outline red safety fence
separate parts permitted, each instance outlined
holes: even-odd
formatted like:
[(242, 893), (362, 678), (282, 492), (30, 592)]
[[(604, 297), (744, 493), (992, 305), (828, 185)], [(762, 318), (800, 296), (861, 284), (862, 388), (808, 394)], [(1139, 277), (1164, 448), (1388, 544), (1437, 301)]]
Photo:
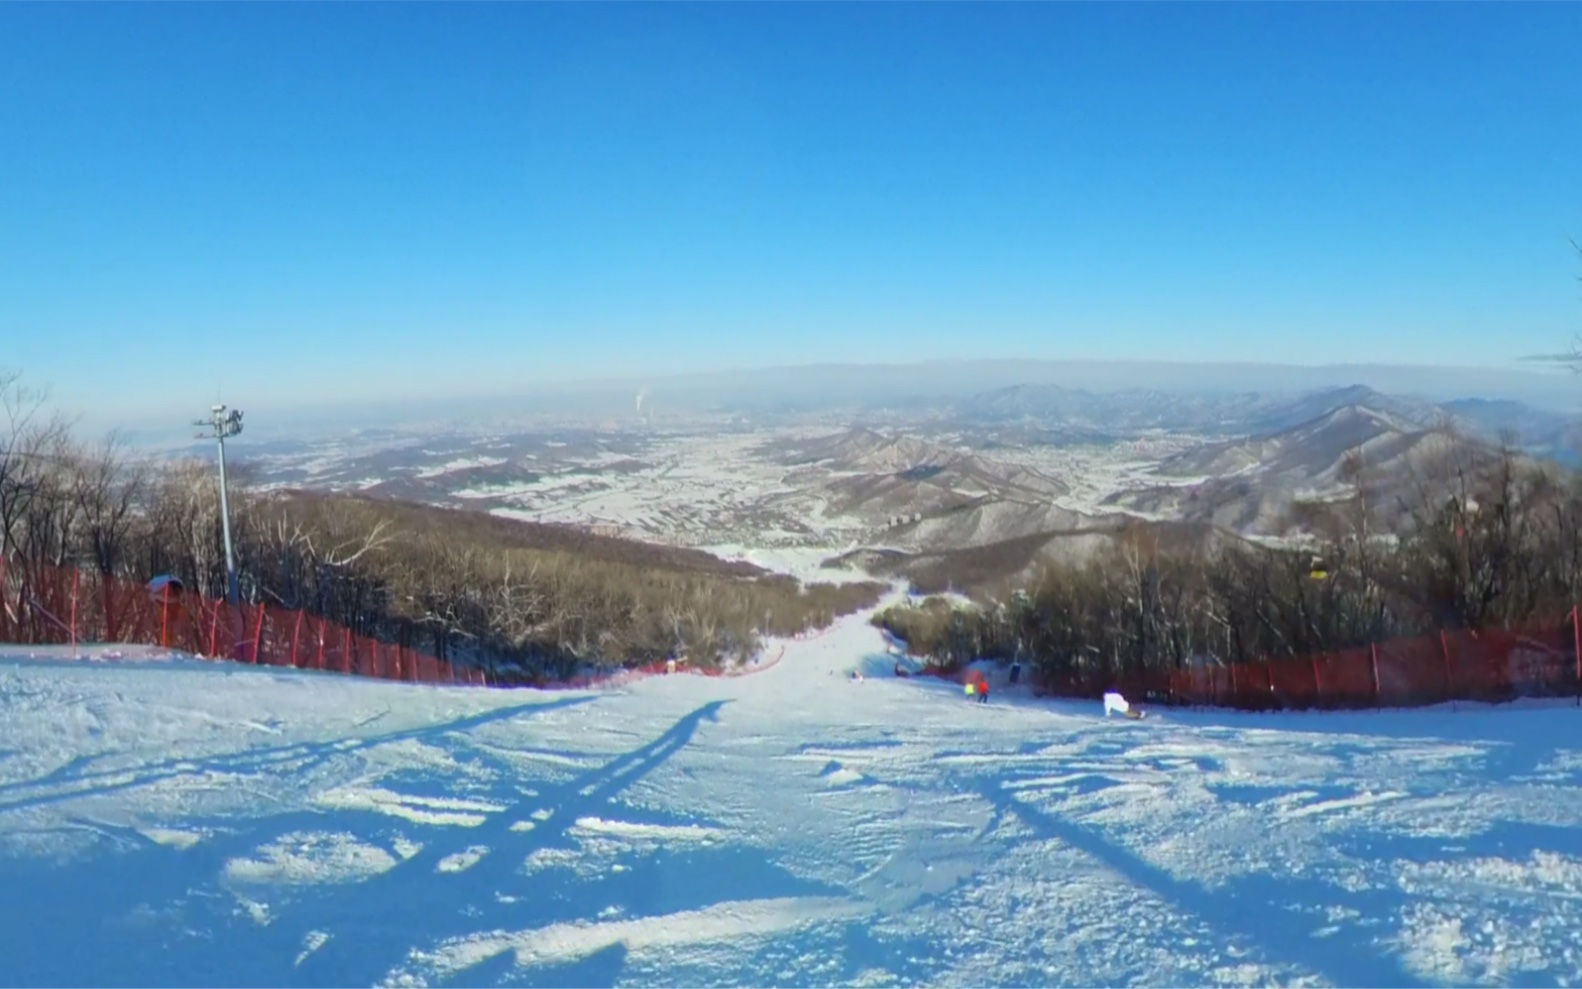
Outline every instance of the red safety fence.
[(244, 603), (235, 606), (180, 590), (179, 584), (165, 583), (159, 589), (74, 568), (44, 564), (10, 565), (0, 558), (0, 641), (29, 644), (132, 643), (158, 646), (207, 658), (267, 666), (316, 670), (410, 682), (485, 685), (486, 677), (480, 669), (451, 664), (426, 653), (354, 633), (348, 628), (301, 611), (272, 605)]
[(1106, 691), (1118, 689), (1127, 696), (1159, 704), (1225, 707), (1246, 710), (1353, 709), (1420, 706), (1455, 701), (1501, 702), (1532, 697), (1582, 697), (1582, 637), (1575, 610), (1563, 624), (1519, 630), (1466, 630), (1390, 640), (1373, 645), (1321, 654), (1225, 664), (1211, 662), (1176, 671), (1110, 673), (1077, 671), (1040, 680), (1039, 691), (1048, 695), (1097, 699)]
[[(206, 658), (258, 665), (322, 671), (418, 683), (575, 690), (614, 685), (670, 671), (667, 662), (556, 681), (517, 671), (492, 672), (439, 659), (427, 653), (353, 633), (351, 629), (301, 611), (264, 604), (230, 604), (180, 590), (179, 584), (165, 582), (156, 587), (112, 578), (71, 567), (32, 563), (9, 567), (0, 556), (0, 642), (26, 644), (134, 643), (161, 647)], [(674, 672), (732, 676), (769, 669), (785, 655), (783, 646), (773, 659), (730, 669), (692, 668), (683, 662)]]

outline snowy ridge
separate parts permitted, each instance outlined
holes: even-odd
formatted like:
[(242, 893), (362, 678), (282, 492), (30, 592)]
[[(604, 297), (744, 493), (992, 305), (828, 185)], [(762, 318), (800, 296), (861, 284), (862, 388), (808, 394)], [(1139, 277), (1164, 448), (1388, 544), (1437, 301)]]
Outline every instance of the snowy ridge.
[(656, 676), (598, 690), (553, 693), (438, 688), (220, 664), (0, 663), (0, 908), (8, 918), (7, 980), (27, 984), (829, 984), (1563, 984), (1582, 968), (1582, 751), (1574, 706), (1279, 716), (1156, 710), (1146, 722), (1104, 721), (1096, 704), (1043, 703), (1000, 685), (987, 706), (967, 703), (953, 683), (883, 677), (894, 661), (866, 614), (846, 617), (819, 638), (784, 642), (781, 660), (751, 677)]

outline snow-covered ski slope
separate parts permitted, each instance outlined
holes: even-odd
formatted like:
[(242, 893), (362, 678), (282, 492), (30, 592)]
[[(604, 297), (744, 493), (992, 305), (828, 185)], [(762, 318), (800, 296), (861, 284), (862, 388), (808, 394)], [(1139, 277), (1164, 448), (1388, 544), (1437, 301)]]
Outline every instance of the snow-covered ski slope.
[(857, 615), (820, 638), (791, 643), (774, 669), (741, 679), (663, 676), (613, 690), (557, 694), (428, 687), (158, 658), (97, 663), (0, 659), (0, 983), (32, 985), (924, 985), (1577, 984), (1582, 981), (1582, 713), (1570, 706), (1274, 716), (1158, 711), (1145, 722), (1101, 718), (1099, 704), (1041, 703), (1000, 691), (980, 707), (947, 683), (890, 679), (879, 633)]

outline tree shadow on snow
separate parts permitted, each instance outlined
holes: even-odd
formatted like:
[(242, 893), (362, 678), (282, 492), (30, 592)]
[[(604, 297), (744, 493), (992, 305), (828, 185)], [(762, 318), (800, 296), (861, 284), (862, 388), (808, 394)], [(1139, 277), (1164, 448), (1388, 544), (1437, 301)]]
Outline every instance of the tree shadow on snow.
[[(998, 813), (1017, 817), (1042, 838), (1058, 840), (1084, 853), (1136, 886), (1146, 889), (1177, 910), (1200, 918), (1224, 936), (1257, 947), (1268, 964), (1296, 964), (1339, 986), (1365, 985), (1385, 987), (1425, 985), (1394, 958), (1381, 954), (1363, 931), (1346, 927), (1322, 939), (1314, 933), (1326, 924), (1314, 915), (1297, 913), (1291, 906), (1332, 903), (1348, 894), (1327, 883), (1284, 876), (1258, 875), (1238, 877), (1216, 891), (1176, 877), (1108, 839), (1095, 830), (1045, 812), (991, 784), (980, 788), (984, 798), (994, 805)], [(1363, 916), (1378, 916), (1377, 904)]]
[(1520, 702), (1504, 704), (1459, 703), (1417, 708), (1386, 708), (1366, 710), (1250, 712), (1185, 708), (1157, 709), (1160, 723), (1194, 728), (1208, 737), (1240, 738), (1249, 729), (1332, 738), (1336, 742), (1351, 740), (1366, 745), (1374, 740), (1519, 747), (1546, 750), (1568, 739), (1563, 729), (1574, 725), (1582, 714), (1571, 700), (1554, 699), (1536, 705)]
[[(584, 836), (571, 832), (579, 818), (607, 815), (617, 796), (686, 746), (702, 722), (714, 719), (723, 701), (693, 710), (655, 740), (559, 783), (524, 779), (506, 763), (490, 794), (467, 794), (505, 808), (475, 826), (414, 825), (368, 810), (297, 811), (254, 820), (183, 821), (181, 826), (212, 828), (214, 835), (184, 850), (154, 843), (137, 832), (105, 828), (127, 849), (58, 867), (37, 859), (0, 861), (0, 924), (9, 942), (0, 961), (0, 985), (370, 985), (403, 967), (412, 952), (481, 933), (525, 931), (553, 924), (662, 916), (740, 898), (839, 894), (790, 875), (750, 848), (690, 838), (652, 849), (613, 842), (615, 860), (596, 870), (578, 869)], [(353, 832), (363, 844), (389, 848), (393, 834), (415, 831), (422, 849), (364, 881), (267, 887), (255, 895), (272, 901), (263, 924), (236, 895), (249, 892), (222, 879), (228, 864), (293, 833)], [(628, 948), (617, 934), (578, 957), (517, 969), (513, 950), (502, 948), (450, 977), (464, 984), (613, 985), (622, 972)], [(444, 736), (494, 719), (482, 717), (381, 738)], [(545, 850), (572, 853), (525, 875), (523, 859)], [(645, 813), (641, 825), (693, 823)], [(482, 858), (458, 868), (458, 859), (482, 847)], [(495, 716), (530, 713), (561, 705), (536, 705)], [(252, 764), (267, 769), (268, 756)]]
[(586, 696), (502, 707), (437, 725), (427, 725), (372, 735), (321, 742), (301, 742), (209, 756), (177, 757), (125, 767), (88, 771), (103, 756), (80, 756), (41, 777), (0, 785), (0, 813), (79, 798), (104, 796), (177, 778), (206, 773), (229, 774), (287, 769), (298, 773), (318, 766), (331, 758), (405, 740), (431, 740), (448, 733), (465, 732), (520, 716), (537, 715), (590, 702), (597, 698)]
[[(109, 838), (115, 849), (61, 865), (46, 858), (0, 858), (0, 928), (9, 933), (0, 957), (0, 985), (111, 984), (138, 985), (273, 984), (268, 959), (280, 951), (293, 960), (302, 948), (261, 927), (218, 880), (229, 862), (291, 832), (356, 829), (359, 834), (392, 830), (389, 817), (362, 811), (331, 813), (308, 809), (257, 819), (181, 820), (181, 828), (213, 835), (185, 849), (154, 841), (139, 830), (79, 819), (69, 827)], [(94, 759), (76, 759), (41, 778), (0, 787), (0, 813), (76, 798), (102, 796), (179, 777), (216, 773), (308, 771), (337, 756), (405, 740), (440, 741), (446, 736), (527, 715), (536, 715), (585, 703), (595, 698), (579, 697), (502, 707), (465, 718), (359, 738), (292, 744), (207, 757), (173, 758), (122, 769), (86, 771)], [(67, 792), (32, 792), (47, 786), (67, 786)]]

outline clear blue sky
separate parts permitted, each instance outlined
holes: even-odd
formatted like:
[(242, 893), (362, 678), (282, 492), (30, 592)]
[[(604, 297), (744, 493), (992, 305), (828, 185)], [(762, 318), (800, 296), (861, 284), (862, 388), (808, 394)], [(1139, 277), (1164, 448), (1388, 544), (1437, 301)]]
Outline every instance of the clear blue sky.
[(1128, 357), (1493, 365), (1566, 347), (1582, 325), (1582, 300), (1567, 237), (1582, 238), (1582, 4), (1042, 5), (158, 5), (0, 5), (0, 360), (81, 409), (205, 407), (220, 377), (239, 406), (513, 390), (543, 381), (790, 363), (969, 357)]

